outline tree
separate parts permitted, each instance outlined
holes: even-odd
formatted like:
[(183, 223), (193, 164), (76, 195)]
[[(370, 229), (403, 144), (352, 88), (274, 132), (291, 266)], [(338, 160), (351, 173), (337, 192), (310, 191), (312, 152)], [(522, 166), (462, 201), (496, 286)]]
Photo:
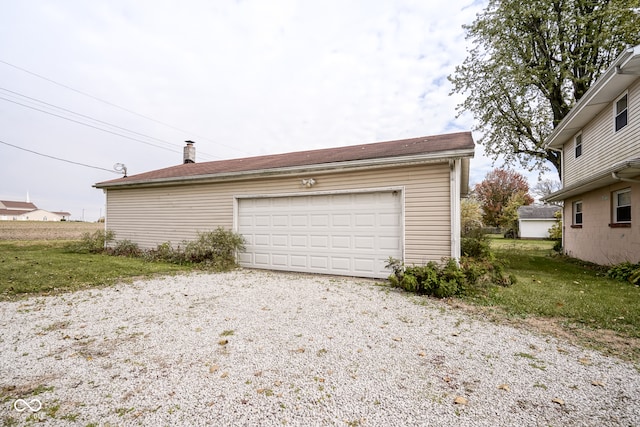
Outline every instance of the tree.
[[(559, 190), (563, 187), (560, 182), (555, 180), (546, 179), (544, 180), (540, 180), (531, 190), (532, 193), (540, 199), (542, 199)], [(561, 202), (555, 202), (551, 204), (556, 204), (561, 205)]]
[(461, 227), (464, 235), (469, 230), (482, 227), (482, 209), (479, 201), (474, 198), (465, 198), (461, 200)]
[(484, 144), (486, 154), (495, 160), (501, 154), (508, 165), (518, 163), (525, 168), (545, 170), (547, 160), (561, 173), (559, 153), (544, 148), (543, 142), (598, 77), (627, 46), (640, 44), (640, 0), (489, 0), (488, 5), (472, 24), (465, 26), (467, 37), (475, 46), (468, 51), (468, 56), (449, 78), (454, 87), (452, 92), (469, 95), (458, 107), (459, 112), (468, 111), (473, 113), (477, 121), (475, 129), (484, 133), (479, 142)]
[(533, 202), (533, 198), (528, 194), (529, 188), (528, 184), (524, 176), (517, 172), (512, 170), (502, 169), (495, 169), (486, 174), (485, 178), (482, 182), (475, 185), (474, 190), (475, 195), (482, 205), (483, 213), (483, 220), (485, 225), (494, 226), (500, 226), (504, 210), (514, 194), (522, 194), (522, 205), (528, 205)]
[(519, 191), (512, 194), (503, 208), (502, 214), (499, 218), (499, 225), (505, 229), (513, 232), (514, 237), (519, 236), (518, 212), (518, 208), (524, 205), (528, 205), (527, 193), (523, 191)]

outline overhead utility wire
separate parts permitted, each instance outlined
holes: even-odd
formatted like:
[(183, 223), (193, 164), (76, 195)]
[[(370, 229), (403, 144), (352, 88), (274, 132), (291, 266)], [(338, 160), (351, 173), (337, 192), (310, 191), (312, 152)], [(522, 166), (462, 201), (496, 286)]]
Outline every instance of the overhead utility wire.
[(9, 99), (0, 96), (0, 99), (28, 108), (38, 111), (76, 123), (95, 129), (135, 141), (169, 151), (175, 152), (175, 150), (146, 141), (129, 136), (113, 131), (96, 126), (51, 112), (44, 110), (31, 106)]
[(109, 169), (90, 165), (61, 158), (45, 154), (31, 150), (0, 140), (0, 143), (14, 148), (35, 154), (44, 157), (64, 162), (77, 165), (95, 169), (111, 172), (111, 173), (122, 174), (114, 170)]
[(4, 64), (44, 80), (87, 97), (88, 97), (103, 103), (151, 121), (173, 129), (185, 133), (190, 134), (216, 144), (224, 146), (246, 154), (252, 154), (248, 152), (226, 144), (211, 140), (203, 136), (174, 126), (145, 115), (136, 112), (100, 98), (56, 81), (26, 69), (2, 60), (0, 58), (0, 63)]
[(0, 90), (2, 90), (23, 98), (66, 112), (109, 126), (131, 133), (137, 135), (158, 141), (166, 144), (175, 147), (175, 144), (155, 137), (144, 134), (113, 124), (79, 113), (73, 111), (62, 107), (57, 106), (35, 98), (27, 96), (11, 90), (4, 88), (0, 87)]

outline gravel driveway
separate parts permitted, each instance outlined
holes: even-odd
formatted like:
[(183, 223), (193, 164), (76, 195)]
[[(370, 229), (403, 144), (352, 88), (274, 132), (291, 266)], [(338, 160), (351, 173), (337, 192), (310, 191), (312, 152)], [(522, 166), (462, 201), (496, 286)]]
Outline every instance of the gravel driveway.
[(640, 425), (640, 371), (627, 363), (550, 338), (471, 317), (432, 299), (414, 296), (366, 280), (245, 270), (219, 274), (198, 274), (170, 277), (60, 295), (0, 303), (0, 419), (7, 425), (282, 425), (397, 426), (636, 426)]

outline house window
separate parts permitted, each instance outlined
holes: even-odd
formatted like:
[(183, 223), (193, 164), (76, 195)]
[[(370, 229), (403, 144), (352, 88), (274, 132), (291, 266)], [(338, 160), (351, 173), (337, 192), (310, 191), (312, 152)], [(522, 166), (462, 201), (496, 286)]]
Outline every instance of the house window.
[(613, 223), (631, 223), (631, 193), (630, 189), (625, 189), (615, 192), (613, 196)]
[(575, 138), (575, 157), (577, 158), (581, 156), (582, 152), (582, 134), (578, 134)]
[(628, 97), (626, 93), (625, 95), (618, 99), (615, 103), (615, 130), (616, 132), (623, 128), (627, 125), (628, 121), (628, 112), (627, 105)]
[(582, 201), (577, 201), (573, 203), (573, 225), (582, 225), (583, 221)]

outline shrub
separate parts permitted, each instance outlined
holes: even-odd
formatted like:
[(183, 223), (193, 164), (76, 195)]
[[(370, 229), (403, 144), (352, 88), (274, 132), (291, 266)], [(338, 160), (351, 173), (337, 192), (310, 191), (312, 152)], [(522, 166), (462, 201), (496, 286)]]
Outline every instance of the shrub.
[(142, 255), (142, 251), (137, 244), (127, 239), (116, 242), (116, 245), (107, 249), (107, 253), (117, 256), (138, 257)]
[(143, 253), (143, 258), (148, 261), (167, 262), (177, 264), (182, 264), (186, 263), (184, 253), (179, 246), (175, 249), (172, 247), (171, 242), (165, 242), (158, 245), (156, 249), (152, 249), (148, 250)]
[(459, 266), (454, 259), (447, 259), (443, 264), (438, 264), (432, 261), (422, 266), (406, 266), (399, 260), (390, 257), (386, 267), (391, 269), (394, 273), (389, 276), (389, 280), (392, 286), (401, 288), (407, 291), (442, 298), (474, 294), (490, 285), (509, 286), (516, 282), (515, 276), (505, 276), (502, 265), (495, 261), (488, 259), (482, 260), (466, 257), (461, 258)]
[(245, 240), (241, 235), (225, 229), (219, 226), (215, 231), (202, 233), (198, 233), (197, 240), (186, 243), (184, 251), (185, 260), (189, 262), (198, 263), (203, 263), (218, 269), (228, 269), (236, 266), (236, 261), (235, 256), (237, 252), (245, 250)]
[(623, 281), (627, 281), (635, 285), (640, 285), (640, 263), (634, 264), (630, 262), (624, 262), (613, 266), (606, 272), (606, 277)]
[(110, 230), (98, 230), (92, 233), (84, 232), (79, 241), (69, 244), (66, 248), (72, 252), (79, 253), (101, 253), (105, 252), (107, 244), (115, 239), (115, 233)]
[(490, 256), (490, 243), (487, 235), (482, 228), (474, 228), (465, 232), (461, 239), (461, 254), (466, 257), (471, 257), (479, 259), (488, 259)]

